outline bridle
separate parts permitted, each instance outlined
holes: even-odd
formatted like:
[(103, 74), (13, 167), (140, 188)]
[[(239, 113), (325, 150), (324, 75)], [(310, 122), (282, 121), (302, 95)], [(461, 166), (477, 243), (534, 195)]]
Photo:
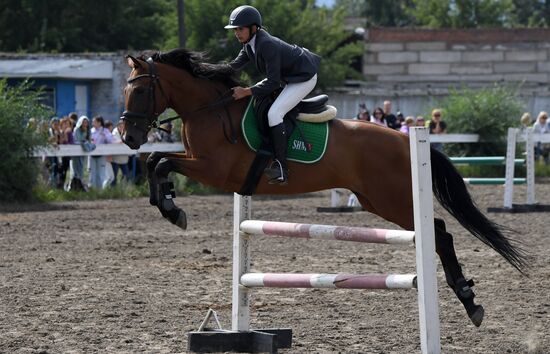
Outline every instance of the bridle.
[(156, 105), (155, 87), (158, 85), (163, 96), (166, 97), (160, 83), (160, 78), (158, 75), (152, 58), (148, 58), (146, 62), (148, 66), (148, 73), (138, 75), (127, 80), (127, 83), (131, 83), (144, 78), (149, 78), (150, 80), (147, 92), (148, 99), (147, 102), (147, 108), (144, 113), (125, 110), (120, 119), (132, 125), (137, 129), (146, 134), (151, 128), (158, 128), (157, 118), (161, 114), (155, 111)]
[[(150, 56), (146, 61), (148, 68), (148, 73), (138, 75), (127, 80), (128, 84), (144, 78), (149, 78), (150, 80), (147, 92), (148, 99), (147, 104), (147, 108), (144, 113), (137, 112), (126, 110), (122, 113), (120, 119), (132, 125), (137, 129), (146, 134), (152, 128), (165, 131), (160, 125), (177, 119), (181, 116), (176, 116), (165, 119), (159, 121), (158, 118), (161, 113), (155, 111), (156, 107), (156, 101), (155, 88), (157, 84), (163, 97), (167, 97), (163, 91), (159, 76), (153, 60)], [(223, 118), (219, 113), (218, 116), (222, 121), (224, 134), (227, 140), (232, 144), (236, 143), (236, 133), (232, 123), (230, 113), (227, 107), (227, 104), (234, 101), (232, 94), (232, 89), (222, 92), (216, 100), (205, 106), (186, 114), (188, 116), (207, 110), (220, 107), (224, 107), (228, 117), (231, 137), (227, 135)]]

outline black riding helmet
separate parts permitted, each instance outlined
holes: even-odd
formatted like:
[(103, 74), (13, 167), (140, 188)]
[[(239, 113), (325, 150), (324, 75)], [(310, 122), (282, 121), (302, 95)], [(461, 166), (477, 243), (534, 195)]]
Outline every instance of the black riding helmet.
[(232, 11), (230, 15), (228, 24), (223, 28), (227, 29), (231, 29), (239, 27), (248, 27), (253, 25), (257, 25), (258, 27), (262, 27), (262, 20), (260, 12), (256, 8), (247, 5), (243, 5), (236, 8)]

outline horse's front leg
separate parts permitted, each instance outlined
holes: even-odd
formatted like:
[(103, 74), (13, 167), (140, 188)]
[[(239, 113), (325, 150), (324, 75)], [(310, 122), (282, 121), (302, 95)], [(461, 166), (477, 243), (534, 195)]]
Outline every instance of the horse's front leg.
[(147, 176), (149, 187), (150, 194), (149, 195), (149, 200), (150, 204), (154, 206), (158, 206), (158, 189), (157, 184), (158, 184), (155, 173), (155, 169), (159, 161), (164, 157), (165, 157), (166, 153), (160, 152), (154, 152), (149, 155), (146, 162), (147, 172)]
[(158, 206), (158, 183), (155, 172), (155, 169), (157, 165), (162, 158), (176, 158), (180, 159), (186, 157), (185, 153), (174, 153), (158, 152), (154, 152), (149, 155), (146, 162), (147, 172), (147, 176), (149, 187), (150, 192), (149, 197), (150, 204), (154, 206)]
[(187, 220), (185, 212), (174, 204), (173, 200), (175, 197), (174, 185), (168, 178), (169, 172), (176, 172), (187, 176), (191, 176), (195, 173), (206, 169), (207, 165), (203, 160), (188, 158), (182, 158), (181, 155), (177, 157), (169, 156), (161, 158), (156, 165), (154, 171), (154, 179), (157, 183), (157, 205), (162, 215), (172, 223), (183, 229), (187, 228)]

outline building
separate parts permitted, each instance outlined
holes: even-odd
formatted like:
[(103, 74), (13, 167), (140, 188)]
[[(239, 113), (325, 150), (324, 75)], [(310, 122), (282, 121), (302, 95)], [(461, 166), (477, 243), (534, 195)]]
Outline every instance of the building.
[(359, 103), (367, 103), (367, 107), (372, 110), (376, 106), (381, 106), (384, 99), (392, 99), (395, 111), (400, 110), (408, 114), (422, 114), (438, 100), (448, 94), (451, 88), (469, 87), (475, 88), (506, 84), (520, 87), (519, 92), (526, 104), (527, 110), (535, 114), (540, 111), (550, 109), (550, 29), (441, 29), (437, 30), (402, 28), (375, 28), (368, 31), (365, 36), (365, 52), (363, 58), (363, 73), (366, 81), (331, 93), (331, 101), (339, 110), (339, 117), (349, 118), (356, 115)]
[(7, 78), (8, 84), (13, 85), (30, 78), (35, 87), (42, 87), (45, 93), (45, 98), (44, 102), (52, 108), (56, 116), (62, 116), (72, 112), (82, 115), (92, 116), (101, 115), (107, 120), (116, 121), (123, 110), (124, 100), (122, 90), (130, 71), (123, 53), (95, 53), (73, 54), (22, 54), (0, 53), (0, 77)]

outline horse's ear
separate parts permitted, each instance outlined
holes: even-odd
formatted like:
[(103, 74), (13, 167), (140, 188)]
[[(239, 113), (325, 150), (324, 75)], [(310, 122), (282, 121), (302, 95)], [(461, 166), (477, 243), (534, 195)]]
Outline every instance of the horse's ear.
[(132, 68), (135, 69), (141, 68), (141, 64), (140, 64), (139, 60), (134, 57), (130, 55), (127, 55), (126, 57), (128, 65)]

